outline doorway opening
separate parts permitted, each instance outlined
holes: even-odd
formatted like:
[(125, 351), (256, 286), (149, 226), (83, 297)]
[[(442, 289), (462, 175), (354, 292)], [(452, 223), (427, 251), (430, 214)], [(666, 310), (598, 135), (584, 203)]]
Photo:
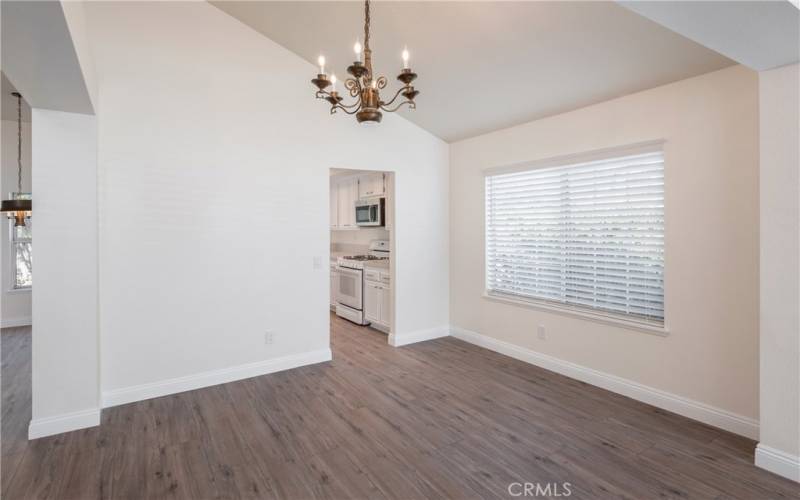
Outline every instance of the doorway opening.
[(361, 328), (365, 334), (379, 332), (388, 335), (394, 331), (394, 291), (396, 287), (393, 252), (396, 247), (394, 172), (333, 168), (330, 171), (330, 297), (329, 304), (331, 313), (350, 322), (356, 329)]
[[(1, 395), (3, 411), (2, 426), (2, 446), (3, 466), (6, 471), (13, 471), (19, 463), (28, 444), (28, 428), (32, 413), (32, 275), (33, 217), (25, 218), (24, 224), (18, 224), (3, 213), (0, 217), (0, 340), (1, 359), (0, 363)], [(3, 73), (0, 83), (2, 120), (0, 127), (0, 150), (2, 154), (0, 166), (0, 189), (3, 199), (18, 199), (31, 194), (31, 135), (31, 109), (24, 97), (15, 95), (17, 90)]]

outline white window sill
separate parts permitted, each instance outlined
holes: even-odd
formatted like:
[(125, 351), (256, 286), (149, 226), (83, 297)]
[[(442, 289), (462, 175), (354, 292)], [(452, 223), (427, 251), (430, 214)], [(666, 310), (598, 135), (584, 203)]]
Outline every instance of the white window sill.
[(491, 294), (485, 291), (483, 295), (484, 299), (491, 301), (548, 312), (595, 322), (608, 325), (615, 326), (661, 336), (666, 336), (670, 333), (664, 324), (664, 326), (632, 320), (628, 320), (599, 313), (595, 313), (566, 306), (561, 306), (547, 302), (530, 299), (513, 298), (513, 297)]
[(7, 293), (14, 294), (26, 293), (30, 293), (32, 289), (32, 287), (27, 287), (29, 288), (12, 288), (7, 290)]

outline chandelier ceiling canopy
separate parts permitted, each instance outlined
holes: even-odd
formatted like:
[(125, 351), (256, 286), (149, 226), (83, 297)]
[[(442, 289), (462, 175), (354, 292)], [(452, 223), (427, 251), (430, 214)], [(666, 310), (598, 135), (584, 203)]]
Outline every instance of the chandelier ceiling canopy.
[(408, 105), (410, 109), (415, 109), (416, 105), (414, 99), (420, 93), (410, 84), (418, 77), (408, 66), (409, 54), (407, 48), (402, 51), (403, 68), (397, 78), (403, 84), (389, 101), (381, 100), (380, 93), (388, 84), (386, 76), (377, 76), (373, 75), (372, 54), (369, 43), (370, 39), (370, 0), (365, 0), (365, 15), (363, 57), (362, 62), (362, 46), (357, 39), (354, 48), (357, 60), (346, 69), (352, 78), (347, 78), (344, 83), (345, 88), (354, 102), (347, 104), (337, 90), (337, 80), (335, 74), (328, 75), (325, 71), (325, 58), (321, 55), (318, 60), (320, 68), (319, 75), (310, 81), (318, 88), (315, 95), (319, 99), (324, 99), (331, 104), (330, 113), (334, 115), (339, 109), (348, 114), (355, 114), (359, 123), (379, 123), (382, 118), (382, 111), (395, 112), (404, 105)]

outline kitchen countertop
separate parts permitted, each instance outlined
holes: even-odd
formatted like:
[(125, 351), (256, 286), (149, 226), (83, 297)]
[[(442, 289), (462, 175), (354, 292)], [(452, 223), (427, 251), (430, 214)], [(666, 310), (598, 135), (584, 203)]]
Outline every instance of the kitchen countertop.
[(339, 251), (331, 251), (330, 254), (330, 259), (331, 263), (336, 263), (339, 257), (347, 256), (348, 255), (352, 255), (352, 253), (345, 252)]
[[(390, 268), (390, 260), (379, 260), (377, 261), (367, 261), (363, 264), (365, 268), (374, 269), (382, 271), (388, 271)], [(354, 252), (334, 251), (330, 251), (330, 264), (336, 264), (339, 257), (354, 255)]]

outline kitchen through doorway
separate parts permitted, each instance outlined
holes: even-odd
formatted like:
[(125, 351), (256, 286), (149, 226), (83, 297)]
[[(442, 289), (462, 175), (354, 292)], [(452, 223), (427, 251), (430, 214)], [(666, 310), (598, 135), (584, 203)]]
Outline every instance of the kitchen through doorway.
[(394, 294), (395, 286), (393, 250), (396, 244), (394, 237), (395, 215), (394, 172), (332, 168), (330, 174), (330, 309), (332, 313), (363, 329), (365, 334), (376, 331), (389, 335), (394, 327)]

